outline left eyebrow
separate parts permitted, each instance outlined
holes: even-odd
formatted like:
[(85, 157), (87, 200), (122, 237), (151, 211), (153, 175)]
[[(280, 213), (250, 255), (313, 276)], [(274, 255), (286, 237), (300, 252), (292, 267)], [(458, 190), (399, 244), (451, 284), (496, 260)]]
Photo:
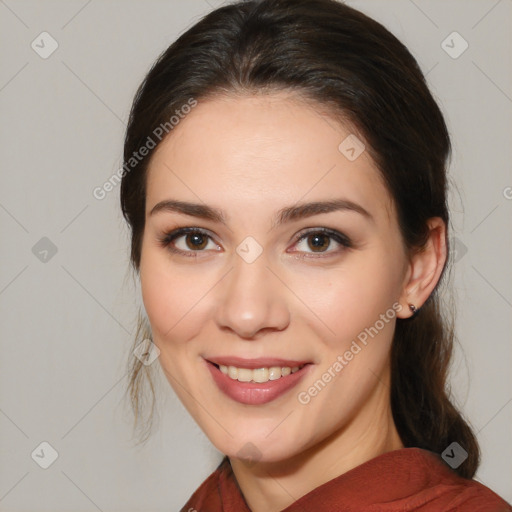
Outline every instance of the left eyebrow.
[(277, 213), (276, 219), (273, 224), (273, 228), (287, 222), (291, 222), (303, 218), (311, 217), (315, 215), (329, 213), (337, 211), (352, 211), (360, 214), (372, 221), (374, 220), (371, 214), (360, 205), (351, 201), (344, 199), (336, 199), (328, 201), (318, 201), (306, 203), (302, 203), (281, 209)]

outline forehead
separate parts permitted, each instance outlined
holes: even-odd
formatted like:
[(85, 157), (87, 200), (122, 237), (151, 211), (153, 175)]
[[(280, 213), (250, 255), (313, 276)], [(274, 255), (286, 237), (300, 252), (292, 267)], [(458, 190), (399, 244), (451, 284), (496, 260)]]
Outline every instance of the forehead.
[(289, 92), (269, 94), (215, 97), (200, 102), (180, 121), (158, 147), (148, 166), (147, 189), (147, 209), (171, 195), (186, 200), (200, 200), (222, 208), (226, 208), (225, 202), (242, 205), (247, 209), (265, 204), (270, 207), (305, 200), (326, 199), (345, 196), (354, 201), (391, 212), (392, 202), (381, 176), (369, 154), (365, 150), (354, 160), (354, 153), (346, 152), (347, 146), (354, 146), (357, 155), (364, 146), (347, 125), (341, 124), (317, 105)]

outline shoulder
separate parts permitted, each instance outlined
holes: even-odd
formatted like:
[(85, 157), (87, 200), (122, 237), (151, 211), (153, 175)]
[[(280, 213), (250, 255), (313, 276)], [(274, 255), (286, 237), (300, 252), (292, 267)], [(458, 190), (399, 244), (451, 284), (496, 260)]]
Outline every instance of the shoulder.
[(453, 492), (450, 500), (447, 504), (447, 512), (506, 512), (512, 512), (512, 507), (494, 492), (484, 485), (474, 480), (468, 480), (467, 483), (461, 485)]
[[(321, 503), (335, 509), (341, 505), (348, 506), (347, 510), (390, 512), (404, 511), (427, 512), (512, 512), (512, 507), (489, 488), (476, 480), (463, 478), (442, 461), (440, 455), (418, 448), (407, 448), (384, 454), (357, 467), (317, 488), (301, 498), (285, 510), (292, 512), (305, 509), (312, 510)], [(229, 459), (225, 456), (218, 467), (197, 489), (180, 512), (218, 512), (223, 511), (250, 512), (233, 475)]]
[(348, 510), (360, 510), (378, 512), (512, 512), (512, 507), (489, 488), (476, 480), (464, 478), (444, 462), (440, 455), (423, 449), (410, 447), (388, 452), (368, 461), (314, 490), (302, 500), (303, 504), (312, 503), (322, 495), (332, 496), (330, 503), (333, 507), (341, 503)]
[[(426, 499), (425, 506), (428, 500), (432, 500), (432, 510), (442, 510), (446, 512), (512, 512), (511, 506), (487, 486), (473, 479), (463, 478), (442, 461), (441, 456), (425, 450), (414, 449), (416, 457), (421, 461), (424, 471), (428, 474), (431, 481), (431, 496)], [(424, 510), (430, 510), (427, 505)]]

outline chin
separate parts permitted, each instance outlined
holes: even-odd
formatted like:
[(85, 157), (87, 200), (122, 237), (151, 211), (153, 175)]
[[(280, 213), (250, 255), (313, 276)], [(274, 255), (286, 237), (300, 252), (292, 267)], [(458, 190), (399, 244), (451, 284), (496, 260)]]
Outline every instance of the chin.
[(301, 450), (298, 443), (291, 444), (293, 437), (284, 430), (282, 436), (274, 435), (273, 438), (267, 437), (267, 429), (257, 428), (251, 430), (239, 430), (244, 433), (231, 437), (227, 434), (222, 436), (222, 439), (209, 438), (215, 448), (228, 457), (238, 459), (252, 465), (257, 462), (273, 463), (286, 460), (297, 454)]

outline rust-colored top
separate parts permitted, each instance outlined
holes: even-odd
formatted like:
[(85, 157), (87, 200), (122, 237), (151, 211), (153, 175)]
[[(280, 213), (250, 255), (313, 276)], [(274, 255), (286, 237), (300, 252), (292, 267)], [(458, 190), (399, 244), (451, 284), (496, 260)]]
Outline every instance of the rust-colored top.
[[(303, 496), (281, 512), (363, 512), (507, 512), (512, 512), (512, 507), (487, 487), (474, 480), (465, 479), (457, 475), (437, 454), (418, 448), (404, 448), (380, 455), (325, 483)], [(180, 512), (251, 512), (243, 497), (230, 465), (229, 460), (226, 456), (221, 464), (200, 486)]]

